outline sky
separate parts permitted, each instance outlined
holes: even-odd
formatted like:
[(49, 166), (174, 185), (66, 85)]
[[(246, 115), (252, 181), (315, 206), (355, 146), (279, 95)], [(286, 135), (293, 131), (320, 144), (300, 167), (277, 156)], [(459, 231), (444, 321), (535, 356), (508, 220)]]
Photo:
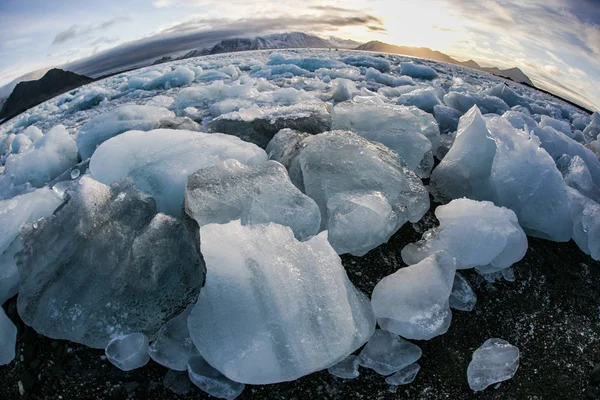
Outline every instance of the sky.
[(333, 36), (360, 41), (378, 40), (397, 45), (427, 47), (438, 50), (462, 60), (472, 59), (485, 66), (520, 67), (536, 85), (600, 111), (600, 0), (515, 0), (509, 1), (471, 0), (306, 0), (299, 2), (272, 0), (26, 0), (0, 0), (0, 87), (26, 73), (55, 66), (84, 70), (92, 74), (96, 71), (111, 69), (116, 59), (121, 63), (143, 59), (154, 60), (166, 54), (211, 46), (219, 40), (232, 37), (245, 37), (290, 31), (300, 31), (325, 37)]

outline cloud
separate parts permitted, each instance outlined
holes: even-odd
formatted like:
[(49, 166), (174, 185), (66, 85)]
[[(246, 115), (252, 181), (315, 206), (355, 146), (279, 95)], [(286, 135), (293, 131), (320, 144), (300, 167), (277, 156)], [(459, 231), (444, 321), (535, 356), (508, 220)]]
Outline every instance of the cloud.
[(561, 76), (562, 74), (559, 68), (555, 65), (551, 65), (547, 64), (549, 65), (544, 65), (543, 69), (548, 73), (551, 75), (556, 76)]
[(58, 33), (53, 40), (52, 45), (59, 45), (72, 40), (76, 38), (90, 35), (99, 32), (103, 31), (117, 24), (122, 22), (131, 21), (131, 18), (123, 16), (108, 20), (103, 22), (99, 24), (82, 27), (78, 25), (73, 25), (64, 31)]

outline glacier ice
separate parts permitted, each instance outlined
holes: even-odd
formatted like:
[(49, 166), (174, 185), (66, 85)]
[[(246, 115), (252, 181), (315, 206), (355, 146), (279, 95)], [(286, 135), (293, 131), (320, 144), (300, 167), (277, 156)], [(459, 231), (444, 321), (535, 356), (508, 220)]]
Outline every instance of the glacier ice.
[(243, 109), (238, 111), (222, 115), (208, 122), (207, 127), (208, 132), (220, 132), (237, 136), (246, 141), (254, 143), (265, 149), (269, 142), (278, 131), (285, 128), (297, 130), (313, 134), (324, 132), (331, 128), (331, 117), (328, 104), (323, 102), (312, 102), (282, 107), (275, 106), (271, 107)]
[(401, 95), (398, 97), (397, 104), (408, 106), (415, 106), (420, 109), (424, 111), (429, 113), (433, 113), (435, 106), (441, 105), (441, 101), (438, 97), (437, 90), (431, 86), (427, 88), (419, 88), (409, 92)]
[(496, 117), (484, 120), (478, 108), (474, 107), (461, 118), (456, 138), (451, 148), (439, 165), (432, 171), (429, 190), (437, 199), (446, 202), (452, 199), (467, 197), (472, 199), (492, 201), (496, 206), (503, 206), (512, 209), (518, 217), (519, 223), (527, 234), (557, 241), (568, 241), (571, 236), (571, 218), (566, 186), (551, 156), (542, 148), (535, 136), (516, 129), (504, 118)]
[(416, 108), (393, 105), (383, 105), (365, 104), (350, 102), (343, 102), (334, 107), (332, 113), (332, 129), (337, 130), (349, 130), (368, 140), (381, 143), (398, 153), (406, 163), (409, 168), (416, 172), (421, 177), (428, 177), (433, 167), (433, 154), (439, 145), (440, 135), (438, 126), (434, 119), (431, 115)]
[(291, 64), (312, 72), (322, 68), (332, 69), (339, 68), (344, 68), (349, 65), (344, 62), (328, 58), (316, 58), (312, 57), (298, 58), (287, 58), (281, 54), (272, 54), (266, 64), (267, 65), (276, 65)]
[(433, 108), (433, 115), (439, 126), (440, 131), (443, 133), (455, 132), (457, 129), (459, 120), (462, 115), (460, 111), (456, 110), (453, 108), (442, 105), (435, 105)]
[(424, 65), (420, 65), (415, 63), (404, 62), (400, 64), (399, 71), (402, 73), (400, 74), (409, 76), (413, 78), (417, 78), (427, 80), (431, 80), (439, 77), (438, 76), (437, 72), (432, 68)]
[[(307, 195), (315, 200), (321, 211), (321, 230), (328, 230), (332, 221), (334, 226), (364, 226), (371, 222), (371, 217), (376, 217), (378, 225), (386, 228), (386, 232), (360, 231), (354, 230), (350, 233), (341, 229), (330, 229), (329, 240), (352, 254), (362, 255), (372, 248), (383, 243), (407, 221), (417, 222), (429, 208), (429, 196), (421, 181), (411, 170), (407, 168), (396, 154), (381, 144), (370, 142), (351, 132), (343, 131), (334, 131), (306, 137), (302, 140), (290, 139), (297, 144), (284, 147), (278, 144), (282, 140), (276, 135), (273, 139), (275, 143), (270, 149), (277, 148), (279, 152), (270, 152), (271, 158), (282, 162), (288, 169), (292, 182)], [(282, 131), (282, 135), (289, 139), (295, 133), (288, 131)], [(394, 228), (390, 229), (388, 223), (395, 219), (396, 223)], [(392, 213), (384, 202), (384, 197), (391, 208)], [(368, 239), (369, 247), (365, 246), (364, 239)]]
[(201, 355), (213, 366), (230, 379), (247, 384), (266, 384), (293, 380), (313, 372), (324, 369), (342, 360), (368, 340), (375, 328), (375, 320), (369, 300), (351, 284), (338, 256), (328, 243), (325, 231), (302, 243), (296, 240), (291, 229), (274, 223), (243, 226), (238, 220), (223, 225), (213, 224), (200, 227), (201, 250), (209, 272), (204, 286), (188, 320), (190, 335)]
[(255, 145), (245, 142), (234, 136), (219, 134), (211, 134), (181, 130), (158, 129), (147, 132), (137, 131), (130, 131), (110, 139), (100, 145), (93, 155), (90, 162), (90, 170), (93, 177), (102, 183), (109, 184), (130, 176), (138, 188), (150, 194), (156, 202), (157, 209), (170, 215), (181, 216), (186, 182), (188, 176), (200, 169), (227, 159), (236, 159), (244, 164), (255, 165), (266, 161), (266, 153)]
[(148, 338), (142, 333), (132, 333), (121, 337), (116, 337), (109, 342), (105, 350), (105, 355), (110, 362), (118, 368), (124, 371), (130, 371), (142, 367), (147, 364), (149, 360), (148, 349)]
[(185, 193), (184, 204), (185, 213), (196, 221), (200, 227), (213, 223), (223, 224), (235, 220), (241, 220), (242, 225), (272, 222), (291, 227), (298, 240), (304, 240), (318, 233), (321, 225), (320, 211), (316, 203), (293, 185), (284, 166), (274, 160), (255, 166), (246, 166), (235, 160), (227, 160), (212, 166), (201, 169), (188, 177)]
[(519, 366), (519, 349), (504, 340), (496, 338), (486, 340), (473, 354), (472, 359), (468, 366), (467, 375), (470, 388), (475, 391), (481, 391), (493, 384), (511, 379), (515, 374)]
[(391, 63), (387, 60), (381, 57), (361, 56), (354, 56), (352, 57), (343, 58), (341, 61), (348, 65), (359, 67), (372, 68), (384, 73), (390, 72), (391, 68)]
[(593, 139), (600, 139), (600, 112), (595, 111), (592, 115), (589, 123), (586, 127), (583, 132), (584, 134), (585, 135)]
[(540, 121), (539, 126), (543, 128), (547, 126), (551, 127), (564, 134), (573, 139), (573, 133), (571, 127), (569, 123), (565, 121), (561, 121), (551, 117), (542, 114)]
[(465, 279), (463, 275), (458, 272), (455, 275), (451, 294), (449, 298), (449, 305), (452, 309), (464, 311), (472, 311), (476, 305), (477, 297), (469, 282)]
[(53, 215), (28, 226), (23, 236), (23, 250), (15, 256), (21, 277), (17, 304), (19, 313), (23, 321), (45, 336), (77, 342), (96, 348), (105, 348), (110, 339), (138, 331), (151, 337), (171, 318), (179, 313), (196, 298), (204, 279), (204, 266), (183, 224), (178, 220), (163, 214), (157, 214), (153, 199), (136, 189), (130, 181), (122, 181), (109, 187), (86, 176), (80, 179), (69, 201)]
[(420, 369), (419, 364), (414, 363), (398, 371), (394, 374), (386, 378), (386, 383), (393, 385), (405, 385), (413, 382), (417, 375)]
[(0, 365), (6, 365), (13, 361), (15, 357), (16, 346), (17, 328), (4, 312), (4, 308), (0, 307)]
[[(246, 386), (242, 383), (235, 382), (225, 376), (220, 372), (214, 368), (200, 356), (195, 356), (190, 359), (187, 367), (189, 379), (199, 388), (208, 394), (214, 397), (223, 399), (232, 400), (239, 396), (243, 391)], [(261, 367), (259, 364), (254, 367)]]
[(360, 374), (359, 369), (359, 360), (358, 356), (353, 355), (349, 355), (349, 356), (332, 366), (328, 368), (328, 372), (332, 375), (344, 379), (353, 379), (357, 378)]
[(35, 187), (42, 187), (48, 182), (53, 179), (78, 162), (78, 156), (76, 144), (63, 125), (58, 125), (36, 140), (33, 147), (27, 151), (17, 154), (11, 154), (6, 160), (4, 175), (0, 180), (0, 187), (4, 184), (3, 181), (9, 182), (15, 186), (22, 185), (28, 183)]
[(594, 260), (600, 260), (600, 204), (599, 204), (583, 195), (575, 189), (569, 187), (568, 189), (573, 220), (572, 233), (573, 239), (583, 252), (590, 255)]
[(439, 227), (430, 230), (424, 233), (421, 241), (405, 246), (401, 252), (403, 261), (408, 265), (416, 264), (425, 258), (440, 250), (446, 250), (456, 261), (456, 269), (462, 269), (486, 266), (490, 272), (507, 268), (524, 257), (528, 247), (527, 238), (514, 212), (508, 208), (495, 206), (491, 201), (478, 201), (465, 198), (452, 200), (449, 204), (436, 207), (435, 214), (440, 223)]
[(366, 80), (372, 81), (388, 86), (394, 87), (401, 86), (407, 84), (407, 81), (403, 78), (381, 72), (374, 68), (368, 68), (364, 76)]
[(187, 320), (191, 311), (191, 305), (184, 312), (170, 320), (158, 330), (156, 337), (149, 347), (148, 352), (149, 356), (156, 362), (172, 370), (181, 371), (185, 371), (187, 368), (188, 359), (199, 354), (190, 337), (187, 325)]
[(10, 245), (0, 256), (0, 306), (13, 296), (17, 294), (19, 285), (19, 272), (14, 257), (22, 248), (22, 242), (20, 238), (16, 238)]
[(77, 147), (82, 159), (90, 158), (98, 146), (105, 141), (126, 131), (133, 130), (148, 131), (159, 127), (161, 119), (176, 117), (173, 112), (161, 107), (141, 105), (125, 105), (108, 112), (99, 115), (91, 119), (84, 124), (79, 131), (76, 140)]
[(523, 97), (517, 93), (505, 84), (499, 84), (494, 86), (484, 93), (491, 96), (497, 97), (504, 101), (509, 107), (521, 106), (526, 108), (528, 105), (528, 100)]
[(372, 369), (381, 375), (388, 376), (410, 365), (420, 359), (422, 352), (418, 346), (409, 342), (386, 330), (377, 329), (359, 355), (359, 361), (362, 366)]
[(159, 76), (151, 80), (143, 85), (143, 89), (146, 90), (167, 89), (176, 87), (187, 86), (193, 81), (195, 77), (195, 73), (191, 70), (185, 67), (178, 67), (173, 70)]
[(449, 297), (451, 293), (456, 269), (455, 259), (443, 250), (424, 259), (417, 264), (403, 268), (381, 280), (375, 287), (372, 294), (372, 306), (380, 327), (408, 339), (421, 340), (427, 340), (445, 333), (449, 328), (452, 315), (449, 305)]
[(462, 113), (466, 113), (475, 106), (481, 109), (482, 114), (493, 113), (500, 115), (509, 110), (508, 106), (504, 101), (497, 97), (487, 95), (483, 93), (475, 92), (455, 92), (454, 91), (444, 95), (443, 100), (446, 105), (455, 109)]
[(556, 161), (557, 166), (562, 174), (566, 184), (575, 189), (587, 197), (597, 202), (600, 201), (600, 187), (594, 183), (591, 173), (586, 164), (581, 157), (577, 156), (572, 157), (566, 154), (564, 154), (561, 158)]

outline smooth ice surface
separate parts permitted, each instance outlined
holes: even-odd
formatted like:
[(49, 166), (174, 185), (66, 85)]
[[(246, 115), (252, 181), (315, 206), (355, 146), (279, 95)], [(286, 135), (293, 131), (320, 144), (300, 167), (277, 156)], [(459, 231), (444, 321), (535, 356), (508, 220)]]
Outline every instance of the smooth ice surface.
[(124, 371), (130, 371), (142, 367), (147, 364), (150, 358), (148, 354), (148, 339), (143, 333), (133, 333), (125, 336), (112, 339), (108, 344), (105, 350), (105, 355), (110, 362), (118, 368)]
[(12, 322), (5, 313), (3, 308), (0, 306), (0, 365), (5, 365), (10, 363), (15, 357), (17, 330), (16, 326)]
[(201, 250), (209, 271), (206, 282), (188, 320), (190, 334), (200, 353), (208, 362), (232, 380), (250, 384), (263, 384), (289, 381), (328, 367), (341, 360), (365, 343), (374, 331), (375, 321), (369, 300), (351, 284), (339, 258), (327, 241), (326, 232), (303, 242), (296, 241), (290, 228), (275, 224), (242, 226), (238, 220), (224, 225), (206, 225), (200, 228)]
[(600, 204), (588, 198), (573, 188), (568, 188), (571, 207), (571, 211), (573, 219), (573, 228), (572, 226), (573, 239), (583, 252), (590, 255), (593, 259), (600, 260)]
[(158, 332), (155, 339), (150, 346), (148, 350), (149, 356), (156, 362), (172, 370), (185, 371), (187, 367), (188, 359), (199, 354), (190, 337), (187, 325), (187, 320), (191, 311), (191, 305), (181, 314), (172, 319), (162, 326)]
[(279, 130), (287, 128), (314, 134), (320, 133), (331, 129), (331, 117), (328, 104), (323, 102), (310, 102), (282, 107), (249, 108), (222, 115), (210, 121), (207, 125), (208, 132), (220, 132), (240, 137), (244, 140), (265, 148), (273, 137)]
[(332, 128), (340, 130), (349, 130), (368, 140), (381, 143), (393, 150), (401, 156), (409, 168), (416, 172), (421, 177), (428, 177), (433, 167), (433, 154), (439, 145), (439, 129), (436, 122), (432, 116), (414, 107), (409, 107), (389, 105), (362, 104), (349, 102), (343, 102), (334, 107), (332, 113)]
[(449, 306), (453, 309), (463, 311), (472, 311), (476, 305), (477, 297), (471, 286), (464, 276), (458, 272), (455, 275), (451, 294), (449, 298)]
[[(272, 158), (282, 162), (288, 169), (292, 182), (306, 194), (315, 200), (321, 211), (322, 218), (321, 230), (330, 229), (329, 223), (335, 222), (329, 233), (329, 240), (349, 253), (361, 255), (380, 244), (385, 243), (406, 221), (417, 222), (429, 208), (429, 197), (421, 181), (414, 172), (407, 168), (397, 154), (380, 144), (368, 141), (351, 132), (341, 131), (334, 131), (307, 137), (298, 141), (298, 135), (284, 130), (281, 134), (298, 144), (287, 147), (281, 146), (279, 134), (273, 139), (275, 143), (269, 147), (279, 150), (270, 153)], [(365, 226), (374, 216), (378, 227), (386, 230), (375, 232), (368, 229), (362, 232), (355, 230), (348, 232), (343, 226)], [(393, 229), (389, 229), (388, 222), (395, 216), (396, 223)], [(391, 214), (383, 198), (391, 207)]]
[(597, 202), (600, 201), (600, 187), (594, 183), (591, 173), (584, 160), (578, 156), (571, 157), (565, 154), (557, 161), (557, 166), (561, 172), (567, 185), (575, 189), (587, 197)]
[(84, 177), (76, 183), (77, 189), (66, 204), (53, 215), (29, 226), (23, 237), (23, 249), (16, 257), (21, 279), (17, 304), (19, 313), (24, 322), (45, 336), (73, 341), (97, 348), (104, 348), (112, 338), (139, 331), (151, 337), (170, 319), (183, 311), (185, 307), (196, 299), (204, 278), (204, 266), (182, 222), (164, 214), (157, 214), (154, 201), (128, 181), (120, 182), (109, 187), (88, 177)]
[(91, 119), (82, 126), (76, 138), (76, 142), (79, 153), (83, 159), (90, 158), (98, 146), (107, 140), (124, 132), (131, 130), (135, 130), (146, 131), (158, 128), (162, 119), (171, 118), (175, 116), (173, 112), (161, 107), (142, 105), (125, 105)]
[(470, 388), (475, 391), (480, 391), (493, 384), (510, 379), (514, 376), (519, 366), (519, 349), (504, 340), (496, 338), (492, 338), (485, 341), (473, 354), (472, 360), (469, 364), (467, 371), (467, 376)]
[(551, 156), (543, 149), (535, 136), (516, 129), (503, 117), (490, 118), (485, 121), (477, 107), (473, 107), (468, 113), (461, 117), (456, 138), (449, 152), (438, 166), (432, 171), (429, 189), (437, 199), (445, 202), (462, 197), (492, 201), (495, 205), (510, 208), (515, 212), (521, 226), (527, 234), (556, 241), (568, 241), (571, 236), (571, 218), (566, 186)]
[(328, 368), (328, 372), (334, 376), (344, 379), (353, 379), (357, 378), (360, 374), (359, 369), (359, 360), (358, 356), (350, 355), (343, 360)]
[(360, 365), (374, 370), (379, 374), (386, 376), (394, 373), (406, 367), (420, 359), (422, 352), (418, 346), (409, 342), (386, 330), (377, 329), (359, 355), (359, 359)]
[(380, 327), (408, 339), (421, 340), (427, 340), (445, 333), (450, 325), (452, 314), (449, 307), (449, 299), (452, 289), (456, 267), (455, 260), (447, 253), (442, 251), (426, 258), (417, 264), (400, 269), (395, 273), (384, 278), (375, 286), (372, 295), (372, 306)]
[(466, 198), (461, 198), (436, 208), (435, 214), (440, 223), (439, 227), (428, 230), (420, 241), (406, 246), (402, 250), (402, 260), (409, 265), (415, 264), (440, 250), (445, 250), (455, 259), (457, 269), (464, 269), (487, 265), (489, 270), (499, 270), (507, 268), (524, 257), (528, 247), (527, 238), (514, 212), (508, 208), (495, 206), (492, 202), (471, 200)]
[(266, 161), (266, 153), (255, 145), (245, 142), (234, 136), (219, 134), (210, 134), (181, 130), (160, 129), (147, 132), (137, 131), (130, 131), (115, 137), (103, 143), (95, 152), (90, 163), (90, 170), (94, 178), (105, 184), (110, 184), (126, 177), (131, 177), (138, 188), (150, 194), (156, 202), (158, 211), (180, 217), (182, 208), (187, 177), (200, 169), (227, 159), (236, 159), (244, 164), (255, 165)]
[(444, 133), (455, 132), (458, 127), (458, 123), (462, 114), (461, 112), (453, 108), (441, 105), (435, 105), (433, 109), (433, 115), (439, 126), (440, 131)]
[(186, 186), (184, 205), (185, 213), (196, 221), (200, 227), (212, 223), (221, 224), (240, 219), (242, 224), (247, 225), (272, 222), (291, 227), (297, 239), (303, 240), (318, 233), (321, 223), (321, 216), (317, 204), (293, 185), (284, 166), (274, 160), (255, 166), (246, 166), (235, 160), (227, 160), (213, 166), (201, 169), (189, 177)]
[(483, 93), (463, 92), (451, 92), (443, 96), (443, 100), (446, 105), (455, 109), (462, 113), (466, 113), (475, 106), (481, 109), (482, 114), (492, 113), (502, 114), (510, 109), (504, 101), (497, 97), (487, 95)]
[[(232, 381), (208, 363), (200, 356), (194, 356), (189, 361), (187, 367), (189, 379), (198, 387), (203, 391), (214, 397), (223, 399), (232, 400), (239, 396), (245, 388), (245, 384)], [(255, 366), (260, 368), (260, 365)]]
[(401, 63), (400, 70), (402, 74), (415, 78), (430, 80), (437, 78), (438, 76), (437, 72), (432, 68), (427, 66), (404, 62), (405, 63)]
[(415, 363), (414, 363), (400, 370), (394, 374), (386, 378), (386, 383), (393, 385), (405, 385), (413, 382), (417, 375), (420, 369), (420, 365)]
[(422, 88), (416, 89), (408, 93), (403, 94), (399, 96), (397, 103), (402, 105), (409, 106), (415, 106), (420, 109), (429, 113), (433, 113), (434, 107), (442, 104), (438, 96), (436, 88), (430, 87), (428, 88)]
[[(78, 160), (77, 149), (76, 145), (64, 126), (58, 125), (41, 137), (35, 141), (34, 145), (28, 150), (18, 154), (12, 154), (6, 159), (4, 175), (0, 180), (0, 189), (9, 182), (16, 186), (28, 183), (35, 187), (41, 187), (51, 180), (57, 177), (67, 169), (76, 164)], [(1, 198), (4, 193), (0, 193)]]

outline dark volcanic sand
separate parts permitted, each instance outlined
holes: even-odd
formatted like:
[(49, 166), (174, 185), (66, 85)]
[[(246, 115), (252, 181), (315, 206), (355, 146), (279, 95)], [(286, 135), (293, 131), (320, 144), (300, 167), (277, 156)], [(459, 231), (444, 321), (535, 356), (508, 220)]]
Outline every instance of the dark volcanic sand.
[[(446, 334), (428, 341), (416, 342), (422, 349), (421, 370), (413, 384), (398, 387), (397, 393), (391, 393), (383, 377), (363, 368), (359, 379), (347, 381), (335, 378), (324, 370), (293, 382), (264, 386), (248, 386), (238, 399), (478, 399), (600, 399), (600, 264), (581, 252), (574, 243), (556, 243), (529, 238), (529, 249), (525, 258), (514, 266), (516, 280), (512, 282), (502, 281), (490, 284), (471, 271), (464, 273), (478, 294), (478, 304), (473, 312), (454, 311), (452, 325)], [(0, 367), (0, 400), (23, 399), (202, 399), (211, 397), (194, 388), (188, 395), (177, 395), (163, 387), (162, 380), (168, 370), (151, 361), (146, 367), (127, 373), (120, 371), (103, 358), (103, 352), (72, 343), (41, 337), (19, 320), (14, 299), (4, 304), (9, 316), (18, 326), (17, 358), (10, 365)], [(520, 366), (514, 378), (501, 384), (498, 389), (490, 388), (475, 394), (469, 388), (465, 374), (473, 351), (490, 337), (500, 337), (519, 347), (521, 354)], [(342, 257), (350, 278), (359, 288), (369, 294), (380, 279), (403, 266), (399, 253), (404, 245), (421, 238), (408, 223), (385, 245), (360, 258), (346, 256)], [(22, 384), (21, 396), (18, 381)]]

